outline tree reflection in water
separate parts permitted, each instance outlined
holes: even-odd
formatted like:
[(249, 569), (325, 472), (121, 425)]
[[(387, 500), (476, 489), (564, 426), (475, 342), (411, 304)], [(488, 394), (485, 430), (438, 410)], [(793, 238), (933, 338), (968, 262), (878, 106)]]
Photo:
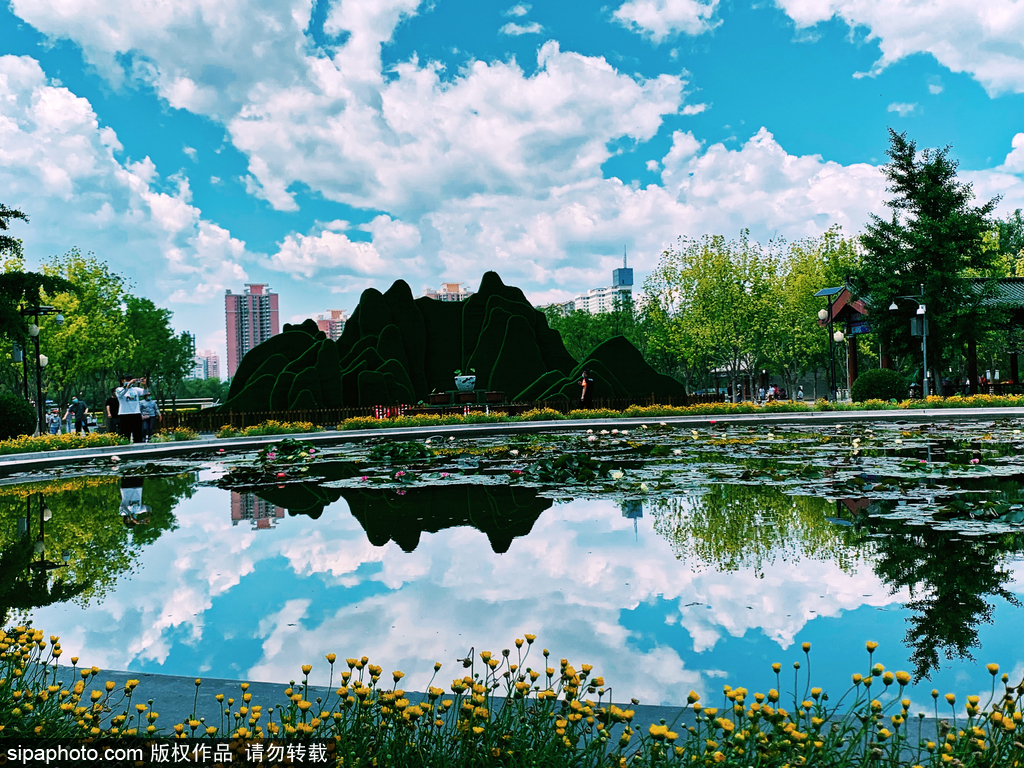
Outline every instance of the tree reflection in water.
[(853, 573), (864, 554), (858, 540), (849, 529), (829, 523), (832, 507), (828, 501), (814, 497), (785, 495), (778, 487), (751, 485), (721, 485), (709, 486), (705, 492), (686, 497), (652, 500), (651, 505), (655, 531), (668, 540), (677, 558), (686, 562), (694, 571), (709, 567), (723, 572), (749, 568), (759, 576), (777, 560), (797, 562), (805, 558), (825, 562), (834, 562), (844, 571)]
[[(119, 476), (80, 477), (22, 484), (0, 488), (0, 627), (14, 615), (26, 615), (33, 609), (71, 600), (83, 606), (101, 598), (115, 583), (119, 576), (135, 565), (143, 548), (152, 543), (163, 533), (176, 527), (173, 510), (182, 497), (192, 496), (196, 475), (190, 472), (170, 476), (144, 478), (142, 496), (149, 511), (147, 524), (126, 526), (121, 517), (121, 480)], [(48, 568), (29, 567), (45, 554), (46, 558), (63, 561)], [(37, 518), (44, 507), (48, 510), (42, 542), (38, 540), (40, 528)]]
[[(750, 485), (719, 485), (708, 488), (707, 493), (650, 502), (656, 532), (668, 540), (677, 557), (696, 570), (709, 567), (724, 572), (750, 568), (759, 576), (776, 561), (796, 562), (802, 559), (836, 562), (842, 570), (853, 573), (860, 562), (867, 564), (895, 595), (906, 587), (912, 598), (904, 605), (911, 613), (906, 639), (918, 677), (927, 677), (940, 666), (940, 656), (972, 659), (971, 651), (978, 646), (979, 625), (992, 622), (995, 597), (1019, 607), (1019, 600), (1005, 587), (1012, 575), (1007, 566), (1007, 556), (1024, 550), (1024, 532), (965, 535), (957, 531), (936, 528), (936, 521), (895, 519), (884, 517), (895, 509), (898, 502), (858, 498), (833, 502), (820, 498), (785, 495), (779, 488)], [(1013, 498), (1024, 496), (1018, 484), (1000, 483), (988, 493)]]
[(905, 607), (912, 611), (905, 642), (912, 650), (911, 657), (919, 677), (929, 677), (940, 665), (940, 652), (950, 659), (961, 657), (972, 659), (971, 650), (978, 646), (979, 625), (991, 623), (994, 605), (990, 598), (1000, 598), (1017, 607), (1021, 604), (1005, 586), (1012, 576), (1006, 565), (1007, 555), (1024, 550), (1024, 532), (965, 536), (954, 530), (939, 530), (929, 524), (910, 525), (906, 520), (879, 517), (894, 511), (896, 501), (872, 501), (855, 514), (855, 529), (863, 538), (871, 534), (874, 551), (872, 568), (894, 594), (906, 586), (912, 597)]

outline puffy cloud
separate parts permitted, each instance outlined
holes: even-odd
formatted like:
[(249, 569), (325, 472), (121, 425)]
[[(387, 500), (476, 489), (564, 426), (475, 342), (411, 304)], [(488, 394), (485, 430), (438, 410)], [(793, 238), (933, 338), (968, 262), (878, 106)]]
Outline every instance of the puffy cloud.
[(518, 3), (505, 11), (504, 15), (511, 17), (521, 17), (526, 15), (532, 7), (532, 5), (523, 3)]
[(699, 35), (714, 29), (720, 22), (713, 20), (720, 0), (629, 0), (614, 11), (613, 17), (625, 26), (643, 33), (657, 43), (678, 34)]
[(270, 257), (272, 268), (286, 272), (300, 274), (308, 278), (324, 270), (330, 270), (334, 272), (365, 274), (383, 274), (387, 266), (372, 243), (352, 240), (345, 234), (327, 230), (317, 235), (290, 234), (280, 244), (278, 252)]
[(137, 278), (144, 268), (148, 284), (164, 292), (153, 299), (198, 302), (223, 289), (226, 282), (246, 278), (240, 264), (245, 252), (245, 245), (222, 228), (206, 220), (192, 204), (188, 180), (181, 175), (162, 180), (150, 158), (122, 163), (114, 155), (122, 149), (113, 129), (100, 127), (90, 102), (47, 80), (38, 62), (28, 57), (4, 56), (0, 58), (0, 188), (5, 189), (5, 202), (30, 214), (32, 221), (24, 239), (31, 258), (64, 251), (76, 244), (109, 260), (115, 269)]
[(301, 182), (330, 199), (356, 206), (379, 209), (407, 218), (410, 212), (433, 210), (440, 202), (486, 194), (540, 196), (551, 188), (600, 175), (601, 164), (610, 156), (609, 141), (623, 137), (645, 142), (656, 134), (665, 115), (677, 113), (682, 99), (682, 79), (667, 75), (641, 82), (616, 71), (605, 59), (561, 51), (557, 43), (547, 42), (537, 51), (537, 72), (527, 77), (516, 62), (473, 62), (450, 81), (442, 80), (439, 66), (410, 61), (396, 66), (393, 79), (370, 92), (352, 88), (349, 73), (328, 60), (318, 61), (316, 88), (267, 92), (259, 103), (253, 103), (228, 125), (234, 144), (249, 155), (253, 182), (276, 207), (287, 209), (294, 204), (286, 189)]
[(896, 102), (888, 104), (887, 111), (891, 113), (897, 113), (901, 117), (906, 117), (916, 112), (918, 107), (917, 103), (907, 103)]
[(502, 34), (513, 36), (519, 36), (527, 34), (539, 34), (543, 32), (543, 28), (538, 22), (532, 22), (522, 25), (510, 22), (501, 27), (500, 32)]
[(1024, 133), (1017, 133), (1012, 140), (1012, 149), (1001, 166), (1001, 170), (1018, 174), (1024, 174)]
[(303, 33), (309, 22), (312, 0), (183, 0), (179, 2), (155, 4), (146, 0), (125, 0), (113, 4), (99, 0), (11, 0), (12, 11), (49, 37), (71, 39), (81, 45), (86, 59), (116, 85), (128, 77), (149, 82), (172, 106), (203, 114), (229, 115), (247, 100), (250, 89), (270, 78), (282, 83), (293, 82), (305, 73), (301, 58), (307, 43)]
[(776, 0), (777, 4), (803, 29), (837, 16), (852, 28), (866, 27), (871, 39), (877, 39), (882, 54), (869, 74), (877, 74), (892, 64), (914, 54), (927, 53), (953, 72), (965, 72), (972, 76), (992, 95), (1007, 92), (1024, 93), (1024, 5), (1015, 0), (864, 0)]

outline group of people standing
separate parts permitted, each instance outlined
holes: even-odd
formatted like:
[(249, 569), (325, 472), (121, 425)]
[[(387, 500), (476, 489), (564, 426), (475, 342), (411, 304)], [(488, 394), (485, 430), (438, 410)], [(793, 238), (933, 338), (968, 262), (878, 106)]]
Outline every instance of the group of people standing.
[[(123, 376), (119, 387), (113, 388), (105, 403), (106, 429), (108, 433), (116, 433), (137, 443), (148, 442), (155, 431), (156, 421), (163, 420), (158, 405), (146, 388), (147, 379)], [(85, 401), (77, 397), (73, 397), (62, 419), (58, 408), (54, 407), (45, 417), (50, 434), (60, 434), (62, 422), (67, 422), (67, 432), (72, 430), (73, 421), (75, 433), (88, 433), (88, 418), (90, 411)]]
[(158, 420), (163, 420), (157, 404), (146, 387), (147, 381), (145, 377), (139, 378), (124, 376), (121, 379), (121, 386), (111, 390), (111, 396), (106, 400), (105, 407), (108, 432), (117, 432), (123, 437), (131, 439), (135, 443), (148, 442), (153, 434)]

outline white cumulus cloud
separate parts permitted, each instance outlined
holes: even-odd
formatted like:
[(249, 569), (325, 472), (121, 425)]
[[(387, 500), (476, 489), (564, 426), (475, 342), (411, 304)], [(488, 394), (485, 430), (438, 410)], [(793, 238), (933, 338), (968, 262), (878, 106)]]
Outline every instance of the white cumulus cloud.
[(679, 34), (698, 35), (708, 32), (719, 25), (714, 16), (720, 0), (629, 0), (614, 11), (613, 17), (626, 27), (640, 32), (649, 37), (657, 44)]
[(538, 22), (532, 22), (522, 25), (513, 22), (509, 22), (501, 27), (500, 32), (502, 34), (513, 36), (519, 36), (529, 34), (539, 34), (543, 32), (543, 28)]
[(901, 117), (905, 117), (909, 115), (914, 114), (917, 110), (918, 105), (915, 103), (909, 103), (896, 102), (888, 104), (887, 111), (891, 113), (896, 113)]
[(1024, 93), (1024, 4), (1016, 0), (843, 0), (776, 0), (776, 4), (792, 18), (798, 27), (805, 28), (837, 17), (853, 28), (866, 28), (870, 39), (877, 40), (882, 53), (868, 74), (877, 74), (893, 63), (918, 53), (929, 53), (941, 64), (953, 72), (970, 74), (992, 95), (1009, 92)]

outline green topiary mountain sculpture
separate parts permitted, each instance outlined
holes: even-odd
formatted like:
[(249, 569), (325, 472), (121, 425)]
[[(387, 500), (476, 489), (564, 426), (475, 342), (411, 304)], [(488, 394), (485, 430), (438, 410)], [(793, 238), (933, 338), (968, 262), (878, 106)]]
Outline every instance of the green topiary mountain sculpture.
[(597, 347), (580, 363), (568, 353), (558, 333), (549, 327), (544, 314), (531, 306), (520, 289), (504, 285), (496, 272), (486, 272), (477, 293), (464, 302), (443, 302), (424, 297), (414, 298), (408, 284), (399, 279), (384, 293), (367, 288), (337, 342), (329, 340), (310, 319), (299, 325), (285, 325), (283, 332), (251, 350), (241, 361), (222, 410), (238, 412), (278, 411), (377, 405), (414, 404), (432, 392), (452, 390), (454, 370), (476, 370), (476, 388), (504, 392), (507, 400), (579, 399), (582, 370), (591, 370), (598, 397), (682, 397), (685, 389), (678, 382), (653, 370), (634, 346), (623, 337), (611, 338)]

